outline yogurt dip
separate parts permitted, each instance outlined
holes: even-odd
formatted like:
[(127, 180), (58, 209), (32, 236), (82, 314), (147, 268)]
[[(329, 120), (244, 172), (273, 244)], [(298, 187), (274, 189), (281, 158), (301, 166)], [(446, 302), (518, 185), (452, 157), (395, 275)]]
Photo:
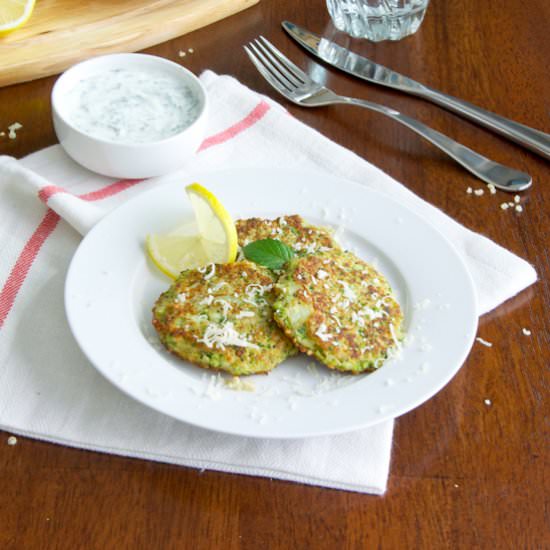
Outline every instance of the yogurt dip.
[(64, 98), (64, 111), (68, 122), (82, 132), (99, 139), (126, 144), (154, 142), (163, 140), (179, 133), (193, 123), (198, 117), (201, 111), (201, 102), (191, 87), (185, 84), (182, 79), (161, 70), (113, 68), (86, 77), (77, 82)]

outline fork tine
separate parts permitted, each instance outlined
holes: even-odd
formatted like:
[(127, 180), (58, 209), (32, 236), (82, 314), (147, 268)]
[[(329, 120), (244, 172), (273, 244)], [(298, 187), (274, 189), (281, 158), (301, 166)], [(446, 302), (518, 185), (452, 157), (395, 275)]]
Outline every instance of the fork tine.
[(260, 73), (271, 86), (285, 97), (288, 97), (289, 92), (291, 91), (287, 84), (284, 84), (273, 75), (264, 65), (262, 61), (259, 57), (261, 55), (251, 42), (248, 46), (243, 46), (246, 52), (252, 62)]
[(301, 84), (310, 84), (311, 80), (309, 76), (289, 59), (280, 52), (272, 43), (267, 40), (264, 36), (260, 35), (260, 39), (271, 52), (275, 56), (279, 59), (279, 61), (301, 81)]
[(250, 52), (256, 59), (256, 68), (262, 67), (262, 75), (281, 93), (290, 93), (294, 88), (293, 84), (286, 79), (273, 65), (258, 48), (253, 42), (248, 42), (248, 48)]
[(262, 36), (263, 44), (257, 38), (254, 42), (260, 50), (271, 62), (278, 71), (282, 73), (291, 84), (295, 87), (303, 86), (306, 81), (303, 72), (301, 78), (290, 70), (289, 64), (293, 65), (288, 59), (284, 57), (282, 53), (275, 48)]
[(262, 46), (261, 46), (256, 39), (254, 42), (249, 43), (249, 46), (263, 64), (265, 69), (269, 71), (281, 84), (283, 84), (288, 91), (292, 91), (297, 87), (292, 81), (285, 77), (275, 64), (271, 61), (268, 54)]

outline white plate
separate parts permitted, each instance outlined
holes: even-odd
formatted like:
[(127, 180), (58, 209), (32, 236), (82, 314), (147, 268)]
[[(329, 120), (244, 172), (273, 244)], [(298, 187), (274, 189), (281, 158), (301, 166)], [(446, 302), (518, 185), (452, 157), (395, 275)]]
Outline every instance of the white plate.
[(84, 239), (75, 255), (68, 272), (65, 295), (67, 315), (74, 336), (93, 365), (118, 388), (148, 406), (190, 424), (217, 431), (261, 438), (294, 438), (339, 433), (359, 429), (402, 414), (423, 403), (443, 387), (462, 365), (474, 340), (477, 324), (475, 293), (472, 280), (457, 252), (432, 226), (400, 204), (356, 184), (329, 176), (280, 171), (245, 170), (202, 175), (199, 181), (217, 195), (234, 217), (270, 217), (298, 213), (311, 223), (343, 228), (342, 242), (366, 260), (374, 263), (391, 283), (404, 310), (408, 340), (399, 359), (391, 359), (373, 374), (353, 376), (333, 372), (303, 356), (288, 359), (269, 374), (245, 378), (256, 386), (254, 392), (234, 391), (223, 384), (228, 377), (204, 370), (173, 357), (161, 348), (151, 325), (151, 310), (155, 300), (171, 283), (146, 260), (144, 245), (146, 233), (167, 231), (193, 216), (183, 187), (191, 181), (174, 181), (132, 199), (101, 221)]

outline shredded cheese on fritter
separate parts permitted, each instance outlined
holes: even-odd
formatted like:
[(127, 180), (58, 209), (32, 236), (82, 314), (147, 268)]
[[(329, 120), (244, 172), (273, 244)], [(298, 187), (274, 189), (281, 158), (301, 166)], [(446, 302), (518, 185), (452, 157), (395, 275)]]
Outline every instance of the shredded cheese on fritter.
[(209, 348), (215, 348), (223, 350), (228, 346), (248, 347), (258, 349), (258, 346), (248, 341), (239, 334), (235, 329), (232, 322), (229, 321), (221, 325), (211, 323), (207, 327), (202, 338), (197, 338), (197, 341), (204, 343)]

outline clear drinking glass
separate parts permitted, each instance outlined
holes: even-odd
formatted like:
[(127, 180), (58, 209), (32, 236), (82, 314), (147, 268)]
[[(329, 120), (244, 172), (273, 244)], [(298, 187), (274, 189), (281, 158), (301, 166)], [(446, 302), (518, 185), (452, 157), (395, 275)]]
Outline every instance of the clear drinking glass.
[(327, 0), (327, 7), (334, 24), (340, 30), (354, 37), (363, 38), (377, 42), (384, 40), (399, 40), (417, 31), (423, 19), (428, 6), (429, 0)]

